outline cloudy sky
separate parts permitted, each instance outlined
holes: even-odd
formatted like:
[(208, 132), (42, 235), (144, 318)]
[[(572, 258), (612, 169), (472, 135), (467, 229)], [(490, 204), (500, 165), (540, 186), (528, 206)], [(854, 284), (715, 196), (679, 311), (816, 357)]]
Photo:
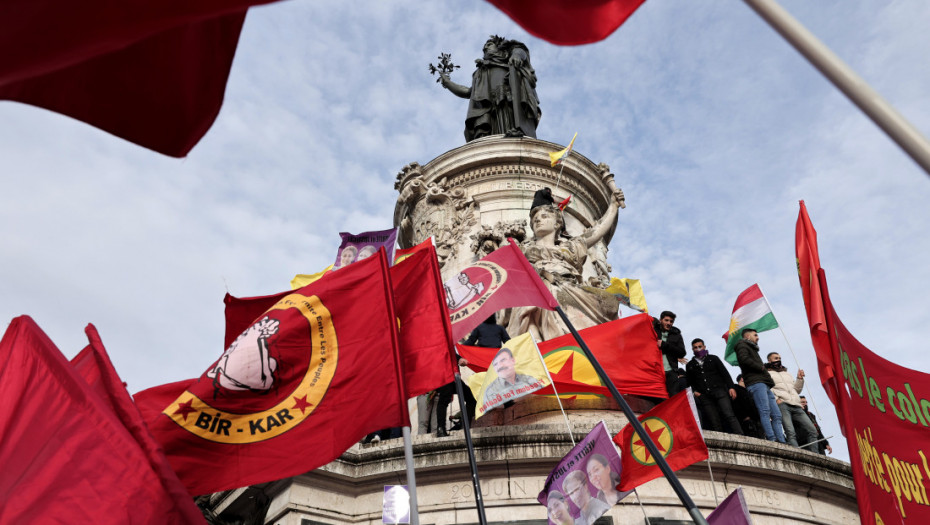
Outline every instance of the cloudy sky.
[[(608, 256), (616, 276), (641, 278), (652, 311), (674, 310), (685, 338), (703, 337), (718, 354), (736, 295), (759, 282), (784, 330), (761, 334), (762, 351), (779, 351), (792, 372), (800, 366), (812, 375), (808, 387), (838, 458), (848, 458), (830, 404), (819, 386), (795, 268), (794, 229), (800, 198), (805, 200), (820, 237), (821, 256), (838, 314), (863, 343), (885, 357), (916, 370), (930, 371), (930, 358), (923, 344), (930, 317), (925, 298), (930, 286), (930, 179), (906, 155), (742, 2), (649, 1), (606, 42), (578, 47), (557, 47), (530, 36), (492, 6), (483, 2), (287, 1), (249, 11), (222, 111), (213, 128), (185, 160), (164, 157), (57, 114), (10, 102), (0, 102), (0, 244), (0, 322), (24, 314), (32, 316), (69, 358), (85, 345), (83, 326), (94, 322), (130, 392), (200, 374), (223, 351), (223, 293), (245, 296), (281, 292), (294, 274), (318, 271), (334, 260), (340, 232), (390, 228), (395, 204), (394, 177), (407, 162), (426, 162), (461, 143), (465, 102), (442, 90), (426, 68), (443, 51), (464, 67), (452, 79), (465, 84), (489, 33), (526, 42), (538, 77), (543, 116), (537, 136), (565, 144), (577, 130), (576, 151), (596, 162), (608, 162), (628, 199)], [(785, 6), (926, 135), (930, 135), (929, 3), (913, 0), (893, 3), (783, 0)]]

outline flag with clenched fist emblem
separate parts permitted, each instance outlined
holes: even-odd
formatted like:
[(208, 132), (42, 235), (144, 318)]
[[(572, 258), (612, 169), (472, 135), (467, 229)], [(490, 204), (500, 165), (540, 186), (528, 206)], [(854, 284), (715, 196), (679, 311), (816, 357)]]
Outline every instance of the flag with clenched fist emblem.
[(152, 433), (161, 444), (178, 476), (192, 494), (210, 493), (275, 480), (309, 471), (333, 460), (371, 431), (410, 424), (397, 347), (397, 331), (386, 258), (383, 250), (338, 272), (331, 272), (314, 283), (282, 295), (250, 322), (221, 355), (198, 379), (165, 385), (137, 393), (135, 399)]

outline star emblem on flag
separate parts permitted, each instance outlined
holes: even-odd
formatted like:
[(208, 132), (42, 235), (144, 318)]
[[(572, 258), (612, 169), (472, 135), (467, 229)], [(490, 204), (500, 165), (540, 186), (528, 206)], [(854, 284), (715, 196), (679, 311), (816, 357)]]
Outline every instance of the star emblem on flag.
[(178, 403), (178, 409), (174, 413), (175, 415), (180, 414), (184, 419), (186, 421), (189, 414), (198, 410), (193, 407), (193, 397), (186, 402), (182, 403)]
[(293, 397), (295, 404), (291, 409), (299, 409), (303, 415), (304, 411), (313, 405), (307, 401), (307, 395), (300, 397)]
[[(660, 418), (651, 417), (640, 421), (650, 439), (656, 444), (657, 448), (663, 457), (667, 457), (672, 450), (673, 440), (673, 434), (668, 424)], [(656, 460), (649, 451), (643, 441), (637, 434), (633, 433), (631, 440), (631, 450), (633, 458), (642, 465), (650, 466), (656, 464)]]

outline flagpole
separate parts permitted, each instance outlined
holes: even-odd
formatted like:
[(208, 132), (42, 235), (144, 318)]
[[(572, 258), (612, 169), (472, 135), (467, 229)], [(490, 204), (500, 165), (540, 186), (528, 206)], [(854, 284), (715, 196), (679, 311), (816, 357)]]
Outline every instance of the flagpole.
[[(800, 370), (800, 363), (787, 337), (787, 336), (780, 323), (778, 323), (778, 327), (782, 334), (795, 362), (797, 369)], [(774, 311), (765, 294), (760, 285), (759, 289), (765, 302), (772, 314), (777, 320), (779, 316), (775, 316)], [(813, 396), (812, 395), (810, 401), (818, 418), (821, 416), (818, 408)]]
[(461, 411), (463, 427), (471, 471), (476, 503), (480, 525), (487, 525), (479, 478), (470, 430), (469, 416), (465, 404), (461, 377), (460, 373), (456, 369), (455, 376), (455, 383)]
[(708, 525), (706, 520), (694, 502), (683, 487), (680, 482), (655, 444), (649, 436), (635, 414), (627, 403), (570, 321), (560, 306), (556, 306), (555, 310), (569, 329), (585, 355), (598, 375), (607, 387), (618, 404), (635, 432), (640, 438), (649, 452), (656, 460), (658, 466), (689, 513), (693, 521), (699, 525)]
[[(454, 342), (452, 338), (451, 325), (447, 314), (443, 324), (453, 368), (456, 391), (459, 402), (461, 417), (472, 479), (477, 511), (480, 525), (487, 525), (482, 493), (480, 487), (480, 481), (474, 452), (474, 448), (470, 430), (470, 425), (468, 413), (464, 398), (464, 392), (458, 362), (458, 357), (454, 349)], [(437, 288), (437, 294), (441, 304), (445, 301), (438, 290), (442, 290), (442, 281), (438, 266), (438, 259), (434, 253), (430, 266), (434, 278), (439, 286)], [(445, 422), (436, 422), (441, 425)]]
[(643, 505), (639, 496), (636, 488), (634, 488), (633, 491), (636, 497), (637, 502), (639, 505), (642, 511), (647, 525), (651, 525), (651, 523)]
[[(398, 388), (402, 402), (400, 409), (402, 420), (407, 424), (401, 427), (404, 440), (404, 446), (408, 491), (410, 502), (411, 525), (419, 525), (415, 474), (413, 462), (412, 442), (410, 436), (410, 417), (408, 409), (408, 398), (399, 349), (399, 339), (397, 325), (391, 322), (391, 334), (398, 384)], [(393, 286), (387, 262), (386, 251), (382, 245), (378, 252), (383, 277), (385, 284), (385, 298), (391, 319), (397, 319), (394, 306)]]
[(715, 500), (715, 505), (719, 507), (719, 500), (717, 494), (714, 480), (711, 467), (709, 457), (707, 461), (707, 466), (709, 473)]
[(787, 12), (774, 0), (744, 0), (752, 9), (843, 93), (914, 160), (926, 173), (930, 176), (930, 144), (927, 139), (857, 74), (815, 36)]
[(538, 348), (535, 339), (532, 339), (541, 363), (546, 373), (558, 403), (569, 432), (569, 434), (573, 447), (576, 445), (573, 434), (573, 428), (568, 419), (553, 380), (542, 355)]
[(408, 484), (408, 488), (410, 503), (410, 511), (411, 525), (419, 525), (417, 497), (416, 492), (416, 486), (411, 435), (410, 426), (403, 426), (402, 432), (404, 443), (404, 449), (406, 465), (406, 472)]

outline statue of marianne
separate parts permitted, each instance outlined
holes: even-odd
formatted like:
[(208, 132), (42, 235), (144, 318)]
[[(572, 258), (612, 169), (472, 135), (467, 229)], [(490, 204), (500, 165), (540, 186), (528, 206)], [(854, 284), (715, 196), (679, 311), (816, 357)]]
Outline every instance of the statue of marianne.
[(441, 84), (458, 97), (470, 99), (465, 122), (465, 134), (466, 142), (489, 135), (502, 134), (513, 137), (527, 136), (535, 138), (537, 125), (541, 117), (538, 97), (535, 89), (536, 75), (530, 63), (529, 52), (525, 45), (519, 42), (494, 35), (484, 44), (484, 57), (477, 60), (471, 88), (451, 81), (447, 73), (439, 72)]
[[(521, 249), (577, 329), (585, 328), (617, 319), (619, 302), (608, 293), (601, 293), (583, 284), (582, 277), (583, 266), (587, 258), (587, 251), (604, 237), (615, 222), (620, 201), (624, 199), (622, 191), (616, 188), (605, 215), (589, 228), (575, 238), (566, 233), (562, 211), (552, 203), (551, 192), (546, 189), (537, 191), (530, 214), (530, 224), (534, 236), (521, 244)], [(537, 341), (543, 341), (569, 333), (557, 313), (535, 307), (516, 307), (511, 310), (507, 331), (516, 334), (530, 332)]]

